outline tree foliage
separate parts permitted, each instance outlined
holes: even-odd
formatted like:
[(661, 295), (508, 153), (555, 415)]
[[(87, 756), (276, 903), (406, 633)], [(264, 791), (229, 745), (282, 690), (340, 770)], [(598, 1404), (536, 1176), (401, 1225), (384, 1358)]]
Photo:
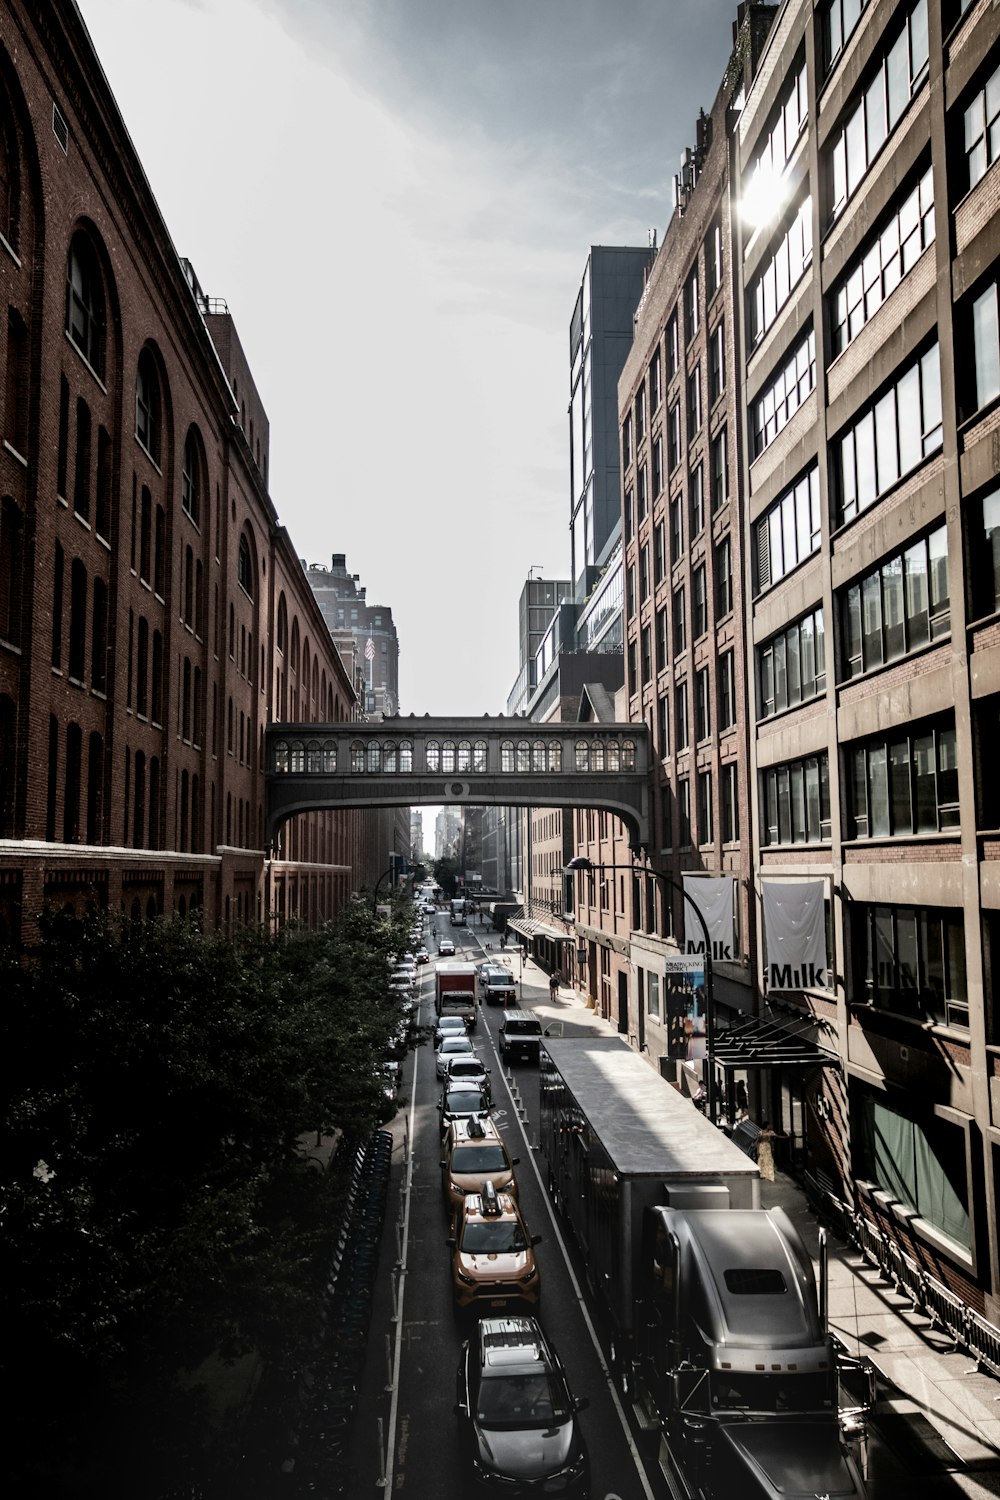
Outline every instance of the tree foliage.
[[(232, 1359), (251, 1349), (273, 1358), (307, 1326), (314, 1295), (314, 1249), (328, 1237), (336, 1207), (330, 1177), (307, 1163), (300, 1144), (305, 1136), (367, 1135), (383, 1115), (381, 1067), (400, 1004), (388, 992), (389, 948), (402, 946), (406, 923), (400, 909), (388, 925), (357, 904), (319, 933), (246, 931), (235, 943), (203, 934), (191, 922), (117, 922), (102, 916), (46, 918), (40, 949), (30, 957), (0, 955), (6, 1107), (0, 1195), (3, 1216), (6, 1389), (21, 1393), (9, 1418), (19, 1423), (28, 1474), (41, 1459), (46, 1478), (38, 1493), (76, 1495), (117, 1492), (110, 1451), (136, 1459), (135, 1445), (175, 1456), (202, 1439), (199, 1394), (177, 1377), (216, 1353)], [(121, 1493), (145, 1494), (132, 1472)]]

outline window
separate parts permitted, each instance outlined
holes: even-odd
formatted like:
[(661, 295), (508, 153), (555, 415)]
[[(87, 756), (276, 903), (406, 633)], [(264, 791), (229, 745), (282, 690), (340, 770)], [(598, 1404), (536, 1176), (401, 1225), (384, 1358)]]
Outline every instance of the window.
[(670, 536), (671, 562), (675, 565), (683, 555), (684, 547), (683, 522), (683, 500), (681, 495), (677, 495), (670, 503)]
[(662, 380), (661, 357), (658, 349), (652, 359), (649, 366), (649, 405), (651, 413), (655, 413), (662, 401)]
[(867, 0), (827, 0), (822, 15), (822, 31), (824, 58), (826, 69), (830, 70), (856, 26)]
[(733, 650), (720, 655), (718, 667), (718, 675), (719, 731), (736, 726), (736, 689), (734, 655)]
[(652, 444), (651, 454), (652, 468), (652, 483), (654, 500), (662, 492), (664, 480), (663, 447), (663, 441), (662, 434), (658, 434)]
[(733, 843), (739, 840), (739, 815), (738, 770), (735, 761), (723, 765), (720, 769), (721, 791), (721, 813), (722, 823), (721, 834), (723, 843)]
[(691, 472), (689, 476), (689, 499), (691, 519), (691, 534), (692, 540), (701, 533), (704, 528), (705, 518), (704, 503), (703, 466), (699, 463)]
[(668, 439), (668, 465), (671, 473), (679, 466), (681, 459), (682, 444), (681, 429), (680, 402), (675, 402), (669, 410), (667, 435)]
[(656, 665), (657, 671), (662, 671), (666, 665), (667, 655), (667, 608), (660, 608), (656, 614)]
[(648, 510), (647, 466), (643, 463), (637, 468), (636, 482), (637, 518), (640, 523), (645, 517)]
[(250, 544), (245, 532), (240, 538), (238, 553), (237, 580), (240, 586), (251, 599), (254, 597), (254, 583), (252, 558)]
[(653, 570), (654, 586), (660, 584), (665, 576), (666, 568), (666, 556), (665, 523), (661, 520), (656, 524), (653, 534)]
[(86, 569), (82, 561), (75, 559), (71, 567), (69, 643), (68, 674), (70, 678), (80, 683), (84, 682), (87, 621), (87, 602), (88, 586)]
[(626, 571), (626, 618), (630, 618), (636, 613), (636, 572), (634, 566), (629, 566)]
[(161, 408), (159, 380), (153, 356), (149, 349), (144, 349), (140, 354), (137, 368), (135, 398), (135, 435), (152, 459), (158, 464), (160, 455)]
[(807, 82), (805, 62), (800, 60), (772, 114), (769, 128), (763, 135), (742, 184), (743, 211), (752, 224), (763, 225), (770, 219), (782, 197), (782, 180), (785, 169), (795, 149), (807, 119)]
[(820, 545), (821, 529), (818, 468), (814, 465), (792, 485), (754, 525), (755, 592), (759, 593), (789, 573), (801, 562), (816, 551)]
[[(14, 646), (20, 646), (22, 634), (23, 577), (24, 561), (24, 515), (12, 497), (6, 495), (0, 502), (0, 639)], [(0, 802), (4, 794), (0, 791)]]
[(681, 681), (675, 685), (674, 694), (674, 724), (675, 746), (678, 751), (686, 749), (689, 743), (687, 681)]
[(967, 184), (970, 189), (978, 183), (1000, 153), (1000, 67), (997, 67), (964, 111), (964, 149), (967, 171)]
[(910, 1118), (887, 1102), (885, 1093), (865, 1090), (856, 1103), (851, 1133), (855, 1146), (853, 1169), (854, 1178), (868, 1178), (889, 1195), (894, 1203), (906, 1207), (908, 1223), (914, 1215), (966, 1250), (971, 1246), (966, 1134), (959, 1125), (921, 1111), (919, 1120)]
[(721, 320), (712, 333), (709, 342), (709, 394), (710, 406), (714, 406), (724, 392), (725, 386), (725, 333), (724, 324)]
[(691, 838), (690, 780), (685, 778), (678, 781), (676, 793), (678, 846), (682, 848), (690, 846)]
[(710, 676), (708, 668), (702, 668), (695, 673), (695, 732), (696, 744), (708, 739), (711, 732), (711, 697)]
[(890, 558), (839, 594), (843, 650), (842, 671), (845, 678), (859, 676), (950, 634), (950, 607), (946, 526), (942, 523), (935, 531)]
[(855, 193), (886, 139), (898, 122), (911, 98), (927, 76), (928, 42), (926, 0), (917, 0), (888, 51), (878, 62), (877, 69), (839, 131), (835, 133), (828, 155), (828, 175), (831, 191), (830, 218), (836, 217)]
[(137, 714), (144, 718), (148, 717), (149, 635), (148, 622), (141, 615), (138, 620), (137, 633), (136, 709)]
[(729, 478), (726, 428), (722, 427), (712, 441), (710, 448), (710, 465), (711, 507), (713, 516), (727, 500), (729, 495)]
[(657, 747), (660, 759), (668, 757), (670, 750), (669, 727), (669, 708), (667, 695), (663, 693), (658, 700), (657, 713)]
[(939, 351), (936, 343), (892, 384), (841, 437), (832, 443), (834, 475), (838, 499), (837, 512), (840, 524), (854, 518), (942, 446), (942, 431)]
[(781, 235), (770, 257), (766, 259), (748, 290), (747, 315), (750, 346), (756, 345), (775, 321), (812, 258), (812, 198), (807, 196), (799, 206)]
[(649, 597), (649, 550), (648, 545), (642, 545), (639, 554), (639, 598), (642, 603)]
[(634, 640), (629, 640), (627, 650), (627, 684), (630, 695), (634, 695), (637, 689), (637, 678), (636, 645)]
[(66, 332), (72, 342), (98, 376), (103, 378), (104, 372), (106, 328), (105, 301), (102, 278), (94, 249), (85, 235), (79, 231), (72, 240), (67, 271)]
[(692, 575), (692, 639), (697, 640), (708, 631), (707, 577), (705, 564), (695, 569)]
[(969, 1022), (963, 914), (957, 910), (858, 903), (851, 904), (857, 991), (863, 991), (872, 1006), (920, 1021), (931, 1021), (967, 1030)]
[(637, 450), (645, 435), (646, 427), (646, 397), (645, 386), (641, 385), (637, 392), (634, 404), (635, 439)]
[(844, 750), (849, 777), (847, 832), (849, 838), (888, 838), (945, 832), (959, 827), (958, 775), (953, 714), (945, 721), (912, 727), (906, 732), (880, 736)]
[[(29, 384), (28, 369), (28, 338), (26, 324), (17, 310), (11, 307), (8, 311), (7, 328), (6, 376), (4, 396), (3, 433), (10, 446), (23, 456), (27, 453), (28, 399)], [(3, 157), (2, 144), (3, 131), (0, 125), (0, 165)]]
[(789, 421), (815, 387), (816, 377), (815, 331), (811, 330), (797, 346), (759, 397), (752, 403), (750, 416), (751, 446), (754, 460), (760, 455)]
[(993, 282), (973, 301), (972, 310), (975, 390), (973, 410), (979, 411), (1000, 396), (1000, 322), (998, 318), (997, 284)]
[(687, 385), (687, 436), (689, 443), (701, 428), (702, 420), (701, 368), (699, 364), (688, 376)]
[(786, 844), (804, 844), (830, 840), (831, 824), (828, 764), (826, 753), (768, 768), (760, 774), (763, 825), (762, 842), (767, 845)]
[(642, 681), (644, 685), (652, 680), (651, 634), (650, 627), (646, 625), (642, 627), (640, 639)]
[(91, 687), (95, 692), (104, 693), (107, 687), (108, 609), (108, 596), (106, 583), (99, 578), (95, 578), (93, 588), (91, 630)]
[(697, 265), (690, 273), (684, 286), (683, 301), (685, 332), (685, 342), (689, 343), (698, 331), (700, 319), (699, 286), (697, 272)]
[(197, 526), (200, 522), (201, 489), (199, 453), (198, 444), (194, 431), (190, 430), (185, 443), (182, 471), (182, 508)]
[(864, 241), (861, 249), (835, 287), (830, 300), (832, 353), (834, 357), (842, 352), (916, 263), (921, 254), (935, 240), (933, 170), (928, 167), (920, 179), (891, 211), (874, 236)]
[(76, 514), (82, 519), (89, 522), (90, 514), (91, 483), (92, 429), (91, 412), (85, 400), (78, 398), (76, 408), (76, 449), (74, 471), (73, 507)]
[(1000, 489), (995, 489), (966, 504), (967, 563), (970, 576), (971, 612), (974, 619), (1000, 611)]
[(712, 843), (713, 837), (712, 771), (704, 771), (697, 774), (697, 811), (698, 843), (703, 846)]
[(706, 299), (710, 301), (723, 282), (722, 224), (720, 219), (716, 217), (709, 229), (705, 242)]
[(622, 424), (622, 461), (623, 469), (627, 468), (632, 459), (632, 422), (631, 413), (627, 413)]
[(720, 620), (732, 611), (733, 605), (733, 586), (731, 540), (727, 534), (715, 549), (716, 615)]
[(634, 533), (634, 501), (633, 492), (630, 487), (625, 493), (623, 505), (624, 517), (624, 529), (626, 541), (631, 540)]
[(686, 647), (685, 614), (685, 593), (684, 586), (680, 585), (673, 594), (673, 625), (674, 653), (675, 657), (684, 651)]
[(823, 609), (819, 607), (791, 625), (758, 648), (759, 718), (766, 718), (785, 709), (812, 700), (826, 691), (825, 662), (825, 638)]
[(679, 339), (678, 316), (676, 309), (669, 318), (666, 329), (665, 342), (668, 380), (676, 375), (679, 369)]

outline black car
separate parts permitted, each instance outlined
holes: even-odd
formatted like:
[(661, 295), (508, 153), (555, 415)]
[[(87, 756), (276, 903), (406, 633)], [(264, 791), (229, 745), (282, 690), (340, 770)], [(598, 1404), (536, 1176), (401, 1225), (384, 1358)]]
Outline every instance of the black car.
[(464, 1346), (457, 1376), (457, 1412), (461, 1440), (476, 1486), (491, 1493), (501, 1492), (506, 1496), (564, 1495), (590, 1500), (590, 1461), (576, 1414), (589, 1403), (571, 1395), (561, 1362), (537, 1320), (531, 1317), (482, 1318)]
[(439, 1118), (442, 1134), (446, 1132), (450, 1124), (459, 1119), (489, 1116), (491, 1109), (490, 1095), (483, 1089), (469, 1087), (467, 1083), (457, 1083), (453, 1086), (445, 1086), (439, 1105)]

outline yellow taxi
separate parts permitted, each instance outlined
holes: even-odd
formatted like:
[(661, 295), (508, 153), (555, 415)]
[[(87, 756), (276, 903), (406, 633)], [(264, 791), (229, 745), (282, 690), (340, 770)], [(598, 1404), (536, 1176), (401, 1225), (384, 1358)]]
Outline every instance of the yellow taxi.
[(517, 1187), (513, 1169), (520, 1159), (510, 1157), (495, 1123), (488, 1118), (475, 1117), (454, 1121), (449, 1127), (440, 1164), (445, 1204), (451, 1217), (469, 1194), (482, 1192), (484, 1182), (490, 1181), (498, 1193), (507, 1193), (516, 1199)]
[(534, 1250), (541, 1237), (529, 1235), (515, 1198), (509, 1193), (498, 1193), (492, 1182), (486, 1181), (480, 1193), (467, 1194), (456, 1210), (455, 1233), (447, 1242), (452, 1251), (452, 1279), (455, 1301), (459, 1310), (475, 1306), (495, 1310), (516, 1302), (536, 1306), (540, 1297), (540, 1273)]

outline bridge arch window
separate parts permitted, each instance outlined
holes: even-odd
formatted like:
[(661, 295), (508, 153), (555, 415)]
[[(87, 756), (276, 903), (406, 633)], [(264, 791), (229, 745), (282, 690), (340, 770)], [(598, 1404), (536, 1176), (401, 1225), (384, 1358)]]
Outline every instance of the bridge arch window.
[(359, 740), (354, 740), (351, 746), (351, 769), (352, 773), (363, 773), (365, 769), (365, 745)]
[(547, 746), (547, 769), (551, 772), (560, 772), (562, 768), (562, 745), (560, 740), (550, 740)]
[(617, 740), (612, 740), (607, 742), (606, 751), (606, 769), (612, 773), (620, 771), (621, 767), (620, 762), (620, 747)]
[(276, 772), (285, 773), (289, 770), (289, 746), (287, 741), (279, 740), (274, 743), (273, 750), (273, 767)]
[(515, 764), (514, 751), (514, 744), (511, 740), (506, 740), (501, 743), (501, 773), (506, 774), (513, 773)]
[(589, 746), (587, 741), (583, 740), (578, 740), (575, 744), (575, 770), (578, 772), (586, 772), (589, 768)]
[(472, 768), (474, 772), (483, 773), (487, 770), (487, 758), (488, 750), (486, 741), (476, 741), (473, 746), (473, 759)]
[(406, 774), (412, 773), (413, 767), (413, 746), (411, 741), (407, 740), (399, 741), (399, 769), (401, 773)]
[(631, 771), (635, 770), (636, 764), (636, 745), (634, 741), (630, 740), (624, 740), (621, 746), (621, 769), (624, 771)]
[(442, 743), (442, 751), (441, 770), (446, 774), (453, 773), (456, 768), (456, 746), (454, 741), (447, 740)]
[(541, 740), (535, 740), (532, 746), (532, 771), (537, 772), (545, 772), (547, 763), (546, 745), (545, 741)]
[(382, 748), (383, 763), (382, 768), (387, 774), (395, 774), (398, 769), (397, 745), (392, 741), (386, 741)]
[(525, 740), (517, 742), (516, 749), (516, 765), (518, 773), (528, 773), (531, 765), (531, 747), (528, 741)]
[(427, 742), (426, 751), (426, 769), (430, 772), (438, 772), (441, 768), (441, 747), (439, 742), (435, 740), (431, 740)]
[(458, 741), (457, 754), (456, 771), (467, 773), (471, 770), (472, 764), (472, 751), (471, 742), (466, 740)]
[(376, 741), (371, 741), (367, 743), (366, 752), (366, 768), (369, 773), (376, 773), (381, 771), (382, 767), (382, 748), (380, 742)]
[(334, 773), (337, 769), (337, 751), (335, 742), (331, 740), (325, 740), (322, 746), (322, 769), (324, 773)]
[(605, 742), (601, 740), (595, 740), (591, 742), (590, 751), (590, 764), (589, 769), (593, 772), (604, 772), (605, 768)]
[(316, 774), (320, 772), (322, 767), (320, 746), (318, 741), (312, 740), (307, 743), (306, 759), (307, 763), (307, 770), (309, 773)]
[(290, 768), (293, 773), (302, 773), (305, 769), (305, 748), (303, 742), (299, 741), (292, 741), (290, 748)]

